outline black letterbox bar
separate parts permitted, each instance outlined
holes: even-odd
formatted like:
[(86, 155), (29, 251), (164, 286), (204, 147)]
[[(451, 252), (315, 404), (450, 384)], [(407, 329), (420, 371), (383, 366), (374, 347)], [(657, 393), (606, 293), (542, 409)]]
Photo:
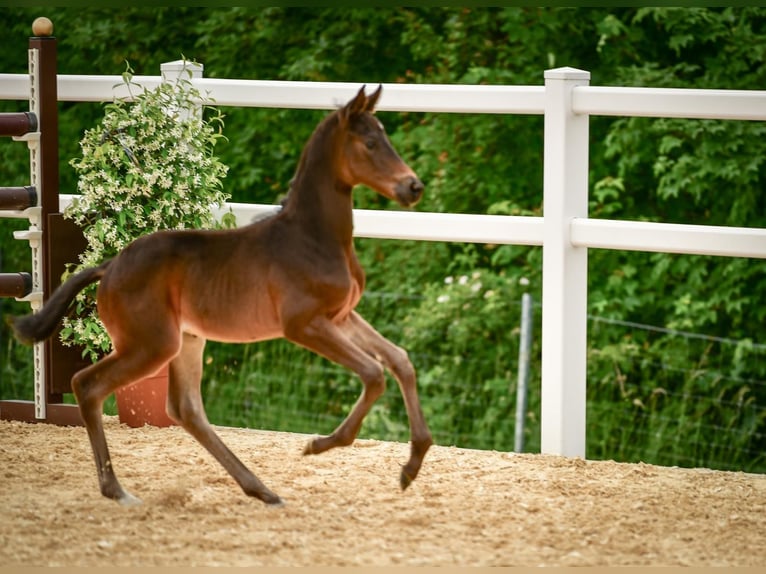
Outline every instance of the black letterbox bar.
[(0, 210), (23, 210), (37, 205), (37, 194), (35, 186), (24, 186), (22, 187), (0, 187)]
[(18, 273), (0, 273), (0, 297), (14, 297), (18, 298), (26, 296), (32, 291), (33, 285), (31, 274), (23, 272)]
[(36, 115), (31, 112), (20, 112), (16, 113), (0, 113), (0, 136), (21, 136), (28, 133), (37, 131), (38, 127), (38, 123)]

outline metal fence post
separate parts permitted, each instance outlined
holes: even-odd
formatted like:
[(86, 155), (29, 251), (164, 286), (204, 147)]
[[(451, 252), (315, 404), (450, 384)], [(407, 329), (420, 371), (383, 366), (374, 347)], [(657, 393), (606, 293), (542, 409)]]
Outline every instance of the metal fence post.
[(572, 108), (573, 87), (589, 84), (590, 72), (567, 67), (545, 71), (544, 166), (544, 219), (542, 317), (541, 453), (585, 457), (586, 388), (587, 248), (573, 246), (570, 237), (572, 219), (588, 217), (588, 149), (589, 115), (575, 114)]
[[(517, 378), (516, 409), (514, 443), (514, 451), (518, 453), (523, 452), (524, 444), (524, 433), (527, 403), (530, 356), (533, 329), (532, 298), (530, 294), (526, 292), (522, 295), (521, 308), (522, 308), (520, 334), (519, 359)], [(522, 286), (528, 286), (529, 280), (523, 277), (520, 281)]]

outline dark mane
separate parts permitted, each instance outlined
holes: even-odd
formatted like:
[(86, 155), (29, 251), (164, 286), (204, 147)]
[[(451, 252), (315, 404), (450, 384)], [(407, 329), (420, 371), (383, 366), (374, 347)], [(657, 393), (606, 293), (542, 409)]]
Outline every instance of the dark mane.
[(318, 153), (327, 153), (329, 146), (327, 140), (338, 124), (338, 110), (336, 110), (320, 122), (303, 148), (294, 174), (289, 183), (288, 191), (280, 201), (280, 205), (284, 208), (288, 206), (292, 199), (296, 194), (294, 192), (296, 185), (301, 185), (304, 174), (308, 171), (310, 160), (317, 156)]

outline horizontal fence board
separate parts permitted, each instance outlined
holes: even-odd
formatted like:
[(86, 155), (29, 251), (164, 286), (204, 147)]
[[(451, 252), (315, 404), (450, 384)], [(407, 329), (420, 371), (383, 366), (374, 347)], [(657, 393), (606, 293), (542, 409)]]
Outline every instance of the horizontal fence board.
[[(440, 213), (409, 211), (391, 211), (354, 209), (354, 233), (355, 237), (370, 238), (405, 239), (454, 242), (468, 242), (496, 244), (543, 245), (543, 219), (539, 217)], [(237, 226), (244, 226), (255, 220), (275, 214), (279, 209), (277, 205), (238, 203), (226, 203), (223, 209), (214, 209), (214, 213), (218, 219), (230, 209), (237, 219)], [(62, 212), (75, 196), (61, 194), (60, 199), (60, 208)]]
[(28, 101), (30, 97), (30, 82), (28, 74), (10, 74), (4, 73), (0, 75), (0, 99), (5, 100), (15, 100)]
[[(681, 89), (665, 88), (578, 86), (573, 89), (573, 108), (576, 113), (597, 115), (766, 120), (766, 91)], [(544, 86), (515, 86), (408, 84), (384, 84), (384, 92), (379, 109), (386, 111), (544, 114)], [(203, 93), (209, 93), (217, 105), (224, 106), (331, 109), (346, 101), (357, 91), (361, 83), (311, 82), (293, 82), (202, 78), (193, 80)], [(109, 102), (115, 97), (126, 97), (130, 95), (119, 76), (58, 75), (59, 101)], [(29, 96), (29, 76), (25, 74), (0, 74), (0, 100), (27, 100)], [(161, 76), (137, 76), (132, 79), (137, 84), (150, 88), (160, 84)]]
[[(644, 222), (575, 218), (571, 224), (571, 241), (574, 246), (594, 248), (740, 257), (766, 258), (766, 229)], [(509, 244), (542, 246), (544, 241), (543, 217), (439, 213), (411, 211), (391, 211), (354, 209), (355, 237), (499, 244)], [(279, 206), (262, 204), (227, 203), (223, 209), (215, 210), (217, 218), (230, 209), (237, 218), (237, 226), (247, 225), (255, 219), (275, 214)], [(73, 195), (60, 195), (60, 207), (62, 211), (72, 201)]]
[[(494, 244), (543, 245), (543, 219), (539, 217), (440, 213), (409, 211), (391, 211), (354, 209), (354, 233), (355, 237), (370, 238), (405, 239), (454, 242), (469, 242)], [(266, 204), (226, 203), (223, 209), (213, 209), (215, 216), (219, 218), (230, 210), (236, 216), (237, 226), (241, 227), (261, 218), (276, 214), (279, 206)], [(60, 198), (60, 207), (62, 211), (69, 205), (75, 196), (62, 194)]]
[(696, 119), (713, 119), (766, 120), (766, 91), (650, 88), (579, 86), (573, 88), (572, 105), (574, 112), (582, 114), (622, 116), (665, 117)]
[[(118, 75), (92, 76), (84, 75), (57, 75), (57, 81), (58, 101), (88, 102), (103, 102), (112, 101), (116, 96), (122, 98), (127, 97), (131, 94), (123, 84), (122, 76)], [(0, 74), (0, 100), (29, 100), (30, 88), (29, 74)], [(161, 81), (161, 76), (134, 76), (133, 81), (147, 88), (156, 87)]]
[(581, 247), (688, 254), (739, 257), (766, 258), (766, 229), (680, 224), (576, 218), (571, 222), (571, 241), (573, 245)]
[[(484, 243), (492, 244), (543, 245), (543, 219), (538, 217), (442, 213), (409, 211), (393, 211), (354, 209), (354, 236), (364, 238)], [(278, 208), (274, 205), (231, 203), (222, 210), (217, 210), (216, 214), (219, 218), (230, 207), (237, 219), (238, 226), (246, 225), (256, 219), (276, 213)]]
[[(433, 85), (425, 84), (383, 84), (383, 92), (377, 108), (382, 111), (421, 112), (522, 114), (542, 114), (544, 110), (544, 88), (540, 86)], [(257, 81), (253, 80), (222, 80), (206, 78), (194, 81), (204, 94), (209, 92), (219, 106), (249, 106), (283, 108), (322, 109), (333, 109), (345, 103), (356, 94), (362, 83)], [(366, 92), (371, 93), (378, 84), (368, 84)]]
[(454, 242), (466, 242), (496, 244), (543, 245), (543, 218), (537, 217), (420, 212), (363, 210), (354, 210), (355, 235), (359, 237), (420, 240)]
[[(542, 114), (544, 110), (544, 86), (435, 85), (421, 84), (383, 84), (383, 94), (377, 108), (382, 111), (519, 114)], [(316, 109), (331, 110), (345, 103), (356, 94), (363, 83), (321, 82), (300, 82), (199, 78), (192, 83), (219, 106)], [(129, 97), (131, 92), (123, 85), (122, 76), (58, 75), (58, 100), (66, 101), (97, 102)], [(23, 74), (0, 74), (0, 99), (25, 100), (29, 98), (29, 77)], [(151, 89), (161, 82), (161, 76), (133, 76), (133, 83)], [(371, 84), (366, 87), (369, 94), (378, 84)]]

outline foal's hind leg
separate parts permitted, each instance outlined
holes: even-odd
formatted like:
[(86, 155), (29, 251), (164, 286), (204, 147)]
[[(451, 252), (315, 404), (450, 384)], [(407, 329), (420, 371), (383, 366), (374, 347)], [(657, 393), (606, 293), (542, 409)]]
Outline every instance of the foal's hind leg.
[(373, 356), (379, 359), (391, 372), (396, 379), (402, 393), (410, 425), (411, 435), (411, 451), (409, 461), (402, 469), (400, 479), (402, 489), (406, 489), (416, 477), (421, 467), (424, 458), (433, 441), (422, 411), (417, 391), (415, 370), (405, 350), (395, 345), (382, 336), (357, 313), (353, 312), (349, 318), (347, 324), (352, 340), (360, 347)]
[(282, 500), (265, 486), (226, 446), (217, 435), (207, 419), (200, 391), (200, 385), (202, 373), (202, 356), (206, 340), (189, 334), (184, 334), (181, 352), (170, 362), (170, 375), (168, 401), (168, 414), (175, 420), (215, 457), (236, 481), (247, 495), (256, 497), (268, 504), (281, 504)]
[(125, 357), (113, 353), (75, 374), (72, 381), (72, 387), (91, 443), (96, 465), (100, 489), (105, 497), (116, 500), (122, 505), (129, 506), (140, 504), (140, 500), (123, 489), (114, 472), (102, 422), (103, 404), (106, 397), (119, 387), (148, 375), (161, 366), (162, 362), (153, 361), (139, 356)]

